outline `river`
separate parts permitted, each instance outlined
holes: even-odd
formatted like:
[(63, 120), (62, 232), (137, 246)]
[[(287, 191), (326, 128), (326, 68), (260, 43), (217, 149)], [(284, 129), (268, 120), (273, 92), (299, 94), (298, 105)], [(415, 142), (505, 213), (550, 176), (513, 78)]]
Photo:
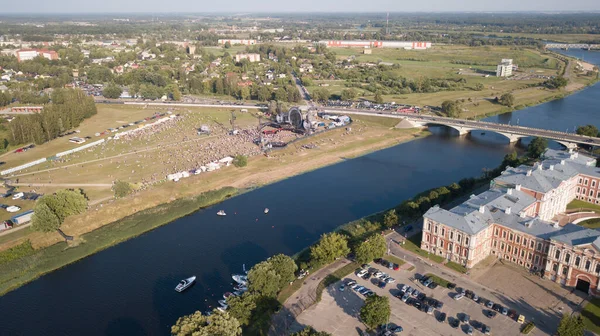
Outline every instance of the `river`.
[[(178, 316), (209, 308), (226, 291), (231, 289), (231, 273), (240, 272), (243, 264), (250, 266), (276, 253), (294, 254), (317, 240), (320, 235), (344, 223), (393, 206), (421, 191), (481, 174), (484, 168), (494, 168), (500, 163), (504, 155), (515, 149), (501, 136), (477, 133), (469, 138), (448, 136), (448, 132), (435, 132), (439, 135), (413, 141), (278, 182), (228, 200), (216, 206), (200, 211), (44, 276), (0, 298), (1, 335), (166, 335)], [(600, 85), (596, 85), (566, 98), (524, 110), (487, 119), (493, 121), (563, 130), (580, 124), (591, 123), (600, 126), (600, 113), (595, 104), (600, 93)], [(173, 290), (178, 281), (191, 275), (198, 276), (197, 285), (180, 295)], [(600, 53), (586, 52), (586, 60), (600, 64)], [(225, 217), (215, 216), (220, 208), (229, 214)], [(271, 208), (268, 215), (262, 214), (265, 207)]]

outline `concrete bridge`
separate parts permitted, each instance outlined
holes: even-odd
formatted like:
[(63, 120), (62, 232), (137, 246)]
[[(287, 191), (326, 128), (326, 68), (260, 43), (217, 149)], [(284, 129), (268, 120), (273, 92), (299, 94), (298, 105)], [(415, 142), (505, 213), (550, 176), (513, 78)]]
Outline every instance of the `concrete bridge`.
[(483, 121), (460, 119), (410, 113), (405, 113), (389, 111), (377, 111), (353, 109), (339, 109), (325, 108), (321, 111), (327, 113), (364, 115), (393, 118), (401, 119), (403, 124), (407, 127), (423, 127), (433, 125), (441, 125), (449, 127), (456, 130), (461, 135), (465, 135), (473, 131), (479, 131), (494, 132), (504, 136), (512, 143), (517, 142), (521, 139), (527, 137), (539, 137), (553, 140), (563, 145), (568, 148), (574, 148), (578, 144), (585, 145), (600, 146), (600, 138), (593, 138), (576, 134), (550, 130), (514, 125), (501, 124)]
[(562, 49), (566, 50), (571, 49), (584, 49), (588, 50), (595, 49), (600, 49), (600, 44), (588, 44), (580, 43), (576, 44), (558, 43), (549, 43), (545, 45), (546, 50), (547, 49)]

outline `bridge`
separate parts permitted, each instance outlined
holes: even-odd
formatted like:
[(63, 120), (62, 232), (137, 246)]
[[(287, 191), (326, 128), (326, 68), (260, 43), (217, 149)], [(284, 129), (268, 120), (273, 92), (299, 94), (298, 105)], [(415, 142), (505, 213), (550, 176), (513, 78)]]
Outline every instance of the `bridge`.
[(571, 49), (584, 49), (588, 50), (595, 49), (600, 49), (600, 44), (590, 44), (578, 43), (574, 44), (560, 43), (549, 43), (545, 45), (546, 50), (547, 49), (562, 49), (566, 50)]
[(423, 127), (433, 125), (439, 125), (446, 126), (455, 130), (461, 135), (465, 135), (473, 131), (479, 131), (494, 132), (503, 135), (508, 139), (510, 143), (514, 143), (525, 137), (539, 137), (553, 140), (568, 148), (574, 148), (578, 144), (596, 146), (600, 146), (600, 139), (576, 134), (550, 130), (507, 124), (501, 124), (476, 120), (469, 120), (411, 113), (406, 113), (390, 111), (377, 111), (353, 109), (342, 109), (324, 108), (320, 111), (327, 113), (364, 115), (402, 119), (401, 123), (408, 127)]

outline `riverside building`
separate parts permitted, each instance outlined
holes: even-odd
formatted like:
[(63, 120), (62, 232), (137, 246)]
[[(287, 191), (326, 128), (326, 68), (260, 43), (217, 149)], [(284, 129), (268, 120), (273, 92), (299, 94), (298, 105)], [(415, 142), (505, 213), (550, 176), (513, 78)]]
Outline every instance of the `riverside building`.
[(445, 210), (435, 205), (424, 214), (423, 232), (421, 248), (469, 268), (491, 255), (514, 263), (533, 271), (540, 271), (544, 277), (563, 285), (576, 288), (593, 295), (600, 295), (600, 231), (572, 224), (560, 226), (555, 218), (557, 214), (564, 213), (569, 202), (576, 199), (596, 204), (600, 202), (599, 186), (600, 180), (600, 168), (596, 168), (596, 159), (571, 151), (560, 151), (548, 149), (543, 156), (543, 160), (532, 166), (509, 167), (490, 183), (490, 189), (478, 195), (473, 195), (466, 201), (450, 210)]

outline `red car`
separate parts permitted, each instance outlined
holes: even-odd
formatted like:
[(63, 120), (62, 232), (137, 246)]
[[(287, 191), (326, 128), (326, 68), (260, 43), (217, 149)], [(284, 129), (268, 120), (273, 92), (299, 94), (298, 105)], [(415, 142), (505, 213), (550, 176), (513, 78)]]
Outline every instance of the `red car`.
[(397, 264), (393, 264), (393, 269), (395, 270), (399, 270), (399, 265)]

